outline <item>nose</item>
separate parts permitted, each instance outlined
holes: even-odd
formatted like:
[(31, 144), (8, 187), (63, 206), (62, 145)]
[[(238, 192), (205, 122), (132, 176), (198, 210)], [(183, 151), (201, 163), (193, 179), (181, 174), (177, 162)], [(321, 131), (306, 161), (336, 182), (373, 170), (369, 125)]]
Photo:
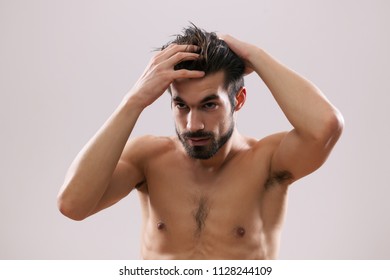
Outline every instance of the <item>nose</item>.
[(197, 131), (205, 129), (204, 128), (204, 124), (201, 115), (195, 111), (190, 111), (188, 115), (187, 116), (187, 130), (190, 131), (194, 132)]

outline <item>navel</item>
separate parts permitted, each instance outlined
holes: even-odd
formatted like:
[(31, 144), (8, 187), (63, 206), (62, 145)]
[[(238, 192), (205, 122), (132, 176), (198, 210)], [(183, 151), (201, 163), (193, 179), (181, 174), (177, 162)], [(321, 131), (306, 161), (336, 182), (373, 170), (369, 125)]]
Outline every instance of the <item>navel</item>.
[(236, 235), (239, 237), (244, 237), (244, 236), (246, 232), (244, 228), (242, 227), (237, 227), (236, 230)]

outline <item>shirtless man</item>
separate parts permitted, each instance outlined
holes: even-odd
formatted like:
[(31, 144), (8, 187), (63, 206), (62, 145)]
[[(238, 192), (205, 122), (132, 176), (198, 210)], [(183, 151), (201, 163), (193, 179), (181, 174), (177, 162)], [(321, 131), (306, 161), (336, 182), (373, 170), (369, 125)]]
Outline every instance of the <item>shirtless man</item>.
[[(273, 259), (277, 256), (289, 185), (300, 178), (314, 171), (323, 164), (341, 134), (344, 120), (338, 111), (313, 84), (277, 61), (262, 49), (226, 35), (220, 37), (192, 26), (154, 56), (143, 74), (108, 120), (78, 155), (70, 167), (58, 197), (59, 210), (70, 219), (81, 220), (114, 204), (136, 189), (140, 198), (143, 218), (141, 256), (145, 259)], [(243, 84), (243, 75), (255, 72), (265, 83), (293, 127), (292, 131), (278, 133), (259, 140), (241, 135), (235, 126), (234, 117), (246, 100), (246, 90)], [(172, 108), (177, 135), (170, 137), (146, 136), (128, 139), (137, 120), (143, 110), (161, 96), (168, 89), (172, 98)], [(253, 126), (259, 124), (254, 115)]]

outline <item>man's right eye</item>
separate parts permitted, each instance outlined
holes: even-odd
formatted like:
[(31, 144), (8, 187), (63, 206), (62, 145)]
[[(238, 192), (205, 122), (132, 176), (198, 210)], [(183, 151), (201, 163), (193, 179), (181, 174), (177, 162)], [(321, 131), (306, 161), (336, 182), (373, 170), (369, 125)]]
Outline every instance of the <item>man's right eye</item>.
[(179, 109), (186, 109), (187, 108), (186, 104), (182, 103), (176, 103), (176, 107)]

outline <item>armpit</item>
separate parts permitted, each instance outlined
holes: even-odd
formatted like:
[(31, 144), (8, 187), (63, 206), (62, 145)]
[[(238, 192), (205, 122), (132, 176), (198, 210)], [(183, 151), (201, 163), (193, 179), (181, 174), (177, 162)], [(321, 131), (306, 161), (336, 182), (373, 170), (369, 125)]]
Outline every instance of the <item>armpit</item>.
[(267, 188), (270, 187), (275, 184), (289, 184), (293, 181), (293, 177), (292, 173), (286, 170), (285, 171), (281, 171), (275, 172), (272, 174), (270, 176), (267, 180), (265, 184), (266, 189)]
[(142, 181), (137, 183), (134, 188), (138, 190), (139, 190), (144, 186), (146, 186), (146, 180), (144, 180)]

